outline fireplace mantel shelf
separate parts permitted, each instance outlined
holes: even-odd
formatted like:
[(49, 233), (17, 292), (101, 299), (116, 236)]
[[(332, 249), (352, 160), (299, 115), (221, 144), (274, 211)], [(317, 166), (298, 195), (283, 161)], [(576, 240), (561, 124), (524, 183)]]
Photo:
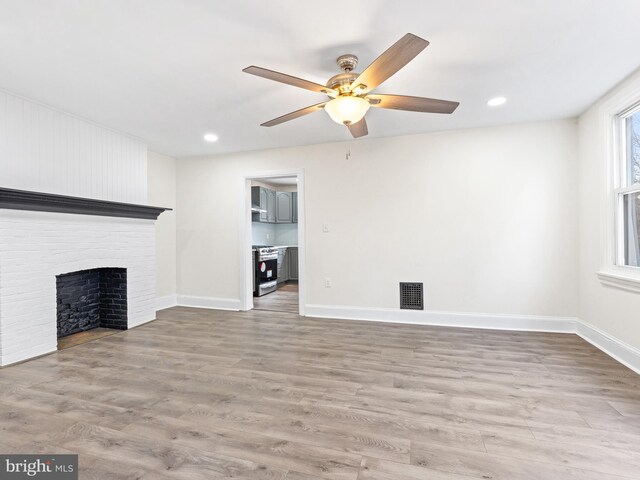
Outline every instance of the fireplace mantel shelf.
[(161, 213), (173, 209), (145, 205), (124, 203), (77, 197), (4, 188), (0, 187), (0, 209), (26, 210), (100, 216), (119, 217), (156, 220)]

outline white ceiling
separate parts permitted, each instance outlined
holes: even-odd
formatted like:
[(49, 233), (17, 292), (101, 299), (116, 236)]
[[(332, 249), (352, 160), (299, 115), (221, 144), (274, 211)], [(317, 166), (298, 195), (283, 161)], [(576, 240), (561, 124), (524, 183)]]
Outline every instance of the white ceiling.
[[(347, 129), (332, 122), (323, 111), (271, 128), (259, 127), (259, 123), (325, 99), (322, 95), (242, 73), (242, 68), (254, 64), (322, 83), (338, 71), (334, 61), (339, 54), (354, 53), (362, 59), (359, 71), (408, 31), (432, 42), (421, 55), (375, 91), (461, 101), (459, 109), (451, 116), (373, 109), (368, 112), (369, 137), (376, 137), (575, 116), (640, 65), (640, 0), (351, 0), (335, 6), (299, 0), (0, 0), (0, 87), (144, 139), (154, 151), (179, 156), (207, 154), (349, 140)], [(494, 110), (486, 106), (486, 100), (497, 95), (508, 96), (508, 104)], [(212, 145), (201, 140), (205, 132), (215, 132), (221, 140)]]

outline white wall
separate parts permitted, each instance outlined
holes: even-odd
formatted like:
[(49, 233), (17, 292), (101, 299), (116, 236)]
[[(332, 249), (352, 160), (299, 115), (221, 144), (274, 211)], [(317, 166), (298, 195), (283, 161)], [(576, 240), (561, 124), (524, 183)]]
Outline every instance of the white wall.
[(603, 199), (606, 185), (605, 166), (604, 126), (600, 120), (602, 114), (601, 109), (615, 96), (628, 91), (640, 91), (640, 71), (610, 92), (579, 118), (579, 155), (580, 171), (579, 182), (580, 186), (579, 219), (580, 228), (579, 243), (580, 258), (579, 281), (580, 288), (579, 313), (580, 318), (633, 347), (640, 350), (640, 294), (605, 286), (600, 283), (596, 273), (602, 266), (603, 243), (608, 226), (603, 221), (605, 205)]
[(136, 139), (0, 90), (0, 186), (4, 187), (124, 202), (145, 204), (147, 199), (146, 183), (146, 144)]
[(176, 159), (153, 152), (148, 153), (148, 201), (150, 205), (172, 208), (172, 211), (166, 211), (159, 216), (156, 222), (156, 263), (157, 267), (156, 274), (156, 292), (160, 307), (166, 307), (175, 304), (175, 296), (177, 291), (176, 276)]
[[(381, 308), (398, 308), (398, 281), (424, 281), (428, 310), (558, 316), (574, 316), (577, 312), (577, 142), (575, 121), (565, 120), (500, 127), (377, 139), (243, 153), (206, 158), (180, 159), (177, 170), (177, 206), (178, 292), (183, 295), (239, 300), (239, 250), (242, 176), (284, 169), (305, 168), (306, 198), (307, 296), (308, 304)], [(332, 278), (333, 288), (324, 288), (324, 277)], [(321, 232), (324, 223), (329, 225), (330, 233)], [(348, 148), (352, 152), (349, 160), (344, 157)]]

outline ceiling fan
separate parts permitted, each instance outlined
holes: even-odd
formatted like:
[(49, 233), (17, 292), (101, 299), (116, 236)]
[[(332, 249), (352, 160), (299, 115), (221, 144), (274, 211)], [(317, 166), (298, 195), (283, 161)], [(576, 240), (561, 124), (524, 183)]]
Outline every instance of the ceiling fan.
[(339, 56), (336, 62), (343, 72), (332, 77), (323, 85), (271, 70), (255, 66), (246, 67), (243, 72), (327, 95), (330, 100), (295, 111), (261, 124), (262, 126), (269, 127), (289, 121), (319, 110), (324, 109), (335, 122), (346, 125), (355, 139), (369, 134), (364, 116), (370, 107), (422, 112), (451, 114), (459, 106), (458, 102), (419, 97), (369, 93), (397, 72), (428, 46), (429, 42), (408, 32), (399, 40), (377, 58), (360, 74), (354, 72), (358, 62), (357, 56), (350, 54)]

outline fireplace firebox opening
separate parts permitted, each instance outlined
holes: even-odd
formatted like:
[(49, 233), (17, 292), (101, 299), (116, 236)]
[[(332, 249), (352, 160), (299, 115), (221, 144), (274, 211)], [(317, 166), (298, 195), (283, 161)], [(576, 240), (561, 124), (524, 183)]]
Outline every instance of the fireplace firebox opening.
[(127, 268), (119, 268), (107, 267), (56, 275), (57, 297), (57, 335), (59, 339), (74, 334), (97, 328), (105, 328), (123, 330), (128, 329), (127, 300)]

